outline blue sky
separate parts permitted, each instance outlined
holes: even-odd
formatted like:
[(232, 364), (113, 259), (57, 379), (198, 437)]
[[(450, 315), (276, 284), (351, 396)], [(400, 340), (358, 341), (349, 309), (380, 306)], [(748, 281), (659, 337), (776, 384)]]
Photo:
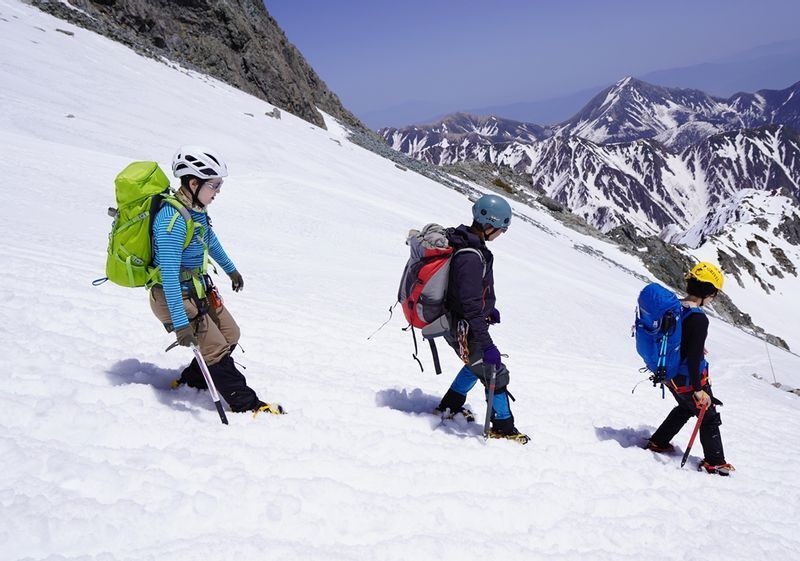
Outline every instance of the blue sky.
[(668, 2), (611, 0), (605, 1), (572, 0), (552, 1), (498, 0), (494, 2), (471, 0), (339, 0), (266, 0), (267, 9), (332, 90), (339, 95), (345, 106), (359, 115), (405, 103), (423, 101), (459, 109), (545, 99), (612, 82), (626, 75), (642, 75), (652, 71), (707, 62), (760, 45), (800, 38), (800, 1), (794, 0), (672, 0)]

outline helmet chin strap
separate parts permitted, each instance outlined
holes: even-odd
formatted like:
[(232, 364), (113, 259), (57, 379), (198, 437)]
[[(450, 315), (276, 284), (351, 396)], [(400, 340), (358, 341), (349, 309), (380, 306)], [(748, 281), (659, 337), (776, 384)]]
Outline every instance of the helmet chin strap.
[(490, 224), (486, 224), (483, 231), (484, 233), (485, 238), (489, 241), (491, 241), (490, 237), (497, 232), (501, 230), (500, 228), (497, 228)]
[(192, 198), (192, 206), (197, 206), (200, 208), (205, 208), (205, 206), (199, 199), (198, 194), (202, 187), (204, 182), (200, 182), (198, 178), (198, 187), (193, 191), (189, 190), (191, 194)]

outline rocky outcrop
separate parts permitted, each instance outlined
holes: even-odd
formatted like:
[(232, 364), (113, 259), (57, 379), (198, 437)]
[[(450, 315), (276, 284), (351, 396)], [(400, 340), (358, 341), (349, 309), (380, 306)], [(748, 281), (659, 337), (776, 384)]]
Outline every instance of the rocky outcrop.
[[(682, 289), (685, 285), (685, 274), (696, 262), (684, 252), (682, 247), (667, 243), (655, 236), (641, 237), (631, 225), (623, 225), (612, 230), (607, 234), (625, 251), (639, 257), (647, 268), (659, 281), (677, 289)], [(779, 337), (765, 332), (764, 329), (754, 324), (750, 315), (741, 311), (723, 291), (715, 298), (712, 308), (722, 319), (753, 333), (772, 344), (788, 350), (788, 344)], [(720, 252), (719, 263), (726, 275), (732, 275), (738, 279), (741, 273), (739, 267), (752, 268), (752, 264), (740, 255), (732, 256)], [(755, 271), (747, 271), (754, 275)]]
[(512, 169), (506, 166), (495, 166), (491, 164), (474, 161), (464, 161), (450, 165), (440, 166), (444, 171), (457, 177), (483, 185), (491, 186), (508, 195), (515, 195), (521, 198), (530, 197), (530, 192), (533, 188), (530, 174), (518, 174)]
[(65, 1), (31, 0), (32, 4), (51, 14), (125, 44), (142, 54), (156, 58), (163, 57), (216, 78), (290, 112), (318, 126), (326, 128), (319, 108), (351, 127), (366, 130), (365, 126), (346, 109), (306, 61), (297, 48), (289, 42), (275, 20), (270, 16), (262, 0), (71, 0)]
[(787, 241), (793, 245), (800, 245), (800, 217), (797, 213), (792, 215), (783, 217), (782, 221), (773, 231), (774, 235), (784, 237)]

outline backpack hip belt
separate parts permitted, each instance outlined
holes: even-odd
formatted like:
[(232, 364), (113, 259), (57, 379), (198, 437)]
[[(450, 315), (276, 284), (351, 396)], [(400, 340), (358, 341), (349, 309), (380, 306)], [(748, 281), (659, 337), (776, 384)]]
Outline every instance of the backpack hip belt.
[(688, 376), (684, 376), (686, 379), (687, 385), (679, 386), (675, 383), (674, 379), (669, 381), (669, 382), (676, 393), (680, 394), (684, 394), (691, 393), (695, 391), (698, 391), (707, 385), (708, 381), (708, 370), (705, 368), (701, 374), (700, 388), (695, 389), (689, 382)]

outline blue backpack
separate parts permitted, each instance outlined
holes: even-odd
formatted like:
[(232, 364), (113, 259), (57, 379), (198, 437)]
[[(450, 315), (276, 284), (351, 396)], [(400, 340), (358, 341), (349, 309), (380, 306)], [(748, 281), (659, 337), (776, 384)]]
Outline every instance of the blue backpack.
[(650, 283), (640, 292), (637, 302), (637, 311), (635, 323), (636, 350), (644, 361), (646, 366), (653, 374), (650, 378), (654, 386), (670, 380), (680, 373), (681, 367), (680, 351), (683, 319), (693, 313), (704, 313), (698, 308), (684, 308), (675, 293), (656, 283)]

